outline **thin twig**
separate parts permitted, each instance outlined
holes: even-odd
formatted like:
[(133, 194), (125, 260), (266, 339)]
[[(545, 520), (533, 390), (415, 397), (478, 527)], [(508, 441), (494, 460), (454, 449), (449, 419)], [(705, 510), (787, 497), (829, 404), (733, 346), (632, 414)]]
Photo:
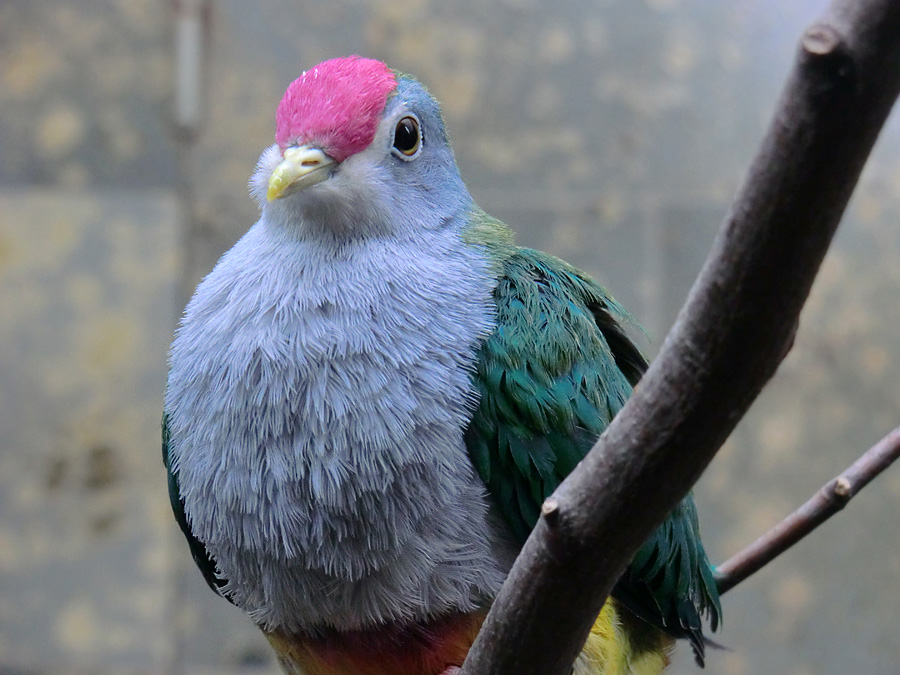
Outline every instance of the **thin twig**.
[(804, 302), (868, 154), (900, 90), (900, 7), (898, 0), (835, 0), (825, 16), (804, 33), (793, 72), (776, 109), (775, 117), (705, 265), (659, 355), (622, 411), (616, 416), (595, 447), (552, 496), (558, 507), (541, 517), (510, 572), (463, 666), (463, 675), (568, 674), (606, 597), (638, 548), (691, 487), (782, 360)]
[(900, 426), (866, 452), (841, 474), (827, 483), (811, 498), (798, 509), (758, 539), (717, 567), (715, 576), (719, 592), (723, 594), (746, 579), (803, 538), (843, 508), (859, 491), (900, 457)]

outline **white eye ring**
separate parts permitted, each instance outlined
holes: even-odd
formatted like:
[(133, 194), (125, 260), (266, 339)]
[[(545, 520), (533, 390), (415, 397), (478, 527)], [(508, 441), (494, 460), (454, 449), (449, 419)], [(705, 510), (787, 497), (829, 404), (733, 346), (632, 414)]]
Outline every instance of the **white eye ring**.
[(410, 114), (405, 114), (397, 123), (395, 127), (392, 139), (392, 151), (395, 156), (405, 161), (410, 161), (414, 159), (421, 153), (422, 141), (421, 126), (417, 116)]

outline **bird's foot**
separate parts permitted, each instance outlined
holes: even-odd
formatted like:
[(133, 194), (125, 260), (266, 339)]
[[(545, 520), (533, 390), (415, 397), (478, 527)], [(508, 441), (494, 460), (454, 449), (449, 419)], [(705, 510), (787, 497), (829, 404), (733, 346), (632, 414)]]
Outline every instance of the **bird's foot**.
[(460, 668), (456, 666), (450, 666), (441, 673), (440, 675), (455, 675), (460, 672)]

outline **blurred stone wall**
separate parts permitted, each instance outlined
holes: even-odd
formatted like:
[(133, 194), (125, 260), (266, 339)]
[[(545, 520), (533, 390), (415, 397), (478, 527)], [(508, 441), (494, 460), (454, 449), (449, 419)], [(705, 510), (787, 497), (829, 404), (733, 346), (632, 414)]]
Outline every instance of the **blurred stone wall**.
[[(275, 673), (264, 641), (247, 619), (204, 587), (169, 513), (157, 438), (166, 351), (181, 305), (195, 283), (257, 216), (245, 184), (261, 150), (273, 141), (275, 104), (292, 78), (324, 58), (353, 53), (380, 58), (426, 82), (443, 105), (462, 174), (482, 207), (514, 226), (522, 243), (556, 253), (600, 278), (648, 329), (654, 353), (680, 306), (767, 122), (802, 30), (826, 4), (809, 0), (610, 0), (546, 3), (533, 0), (434, 2), (312, 2), (215, 0), (209, 4), (203, 120), (196, 135), (177, 134), (172, 113), (176, 4), (143, 0), (8, 0), (0, 5), (0, 533), (0, 675)], [(900, 421), (900, 263), (900, 123), (895, 117), (883, 134), (802, 317), (796, 348), (696, 488), (706, 542), (713, 560), (722, 560), (782, 518)], [(897, 674), (900, 652), (895, 617), (900, 606), (900, 469), (893, 469), (864, 491), (845, 512), (724, 599), (725, 624), (716, 638), (729, 648), (709, 655), (708, 673)], [(671, 672), (698, 673), (684, 647)]]

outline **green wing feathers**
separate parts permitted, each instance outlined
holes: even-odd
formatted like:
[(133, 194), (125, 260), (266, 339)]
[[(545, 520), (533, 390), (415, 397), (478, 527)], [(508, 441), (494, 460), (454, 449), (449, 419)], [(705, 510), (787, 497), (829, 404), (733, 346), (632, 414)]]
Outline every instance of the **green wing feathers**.
[(691, 642), (698, 665), (703, 665), (704, 653), (703, 620), (705, 615), (713, 631), (717, 630), (721, 614), (721, 608), (713, 572), (701, 542), (697, 514), (692, 496), (688, 495), (669, 515), (665, 521), (638, 551), (630, 565), (613, 590), (613, 596), (639, 617), (661, 628), (675, 637), (686, 638)]
[[(546, 253), (513, 247), (504, 242), (486, 249), (499, 262), (499, 280), (494, 292), (497, 328), (481, 347), (474, 379), (481, 398), (465, 437), (472, 461), (516, 536), (523, 542), (537, 521), (542, 503), (582, 459), (617, 412), (621, 409), (646, 367), (646, 361), (622, 328), (632, 320), (601, 286), (576, 269)], [(689, 495), (643, 546), (613, 592), (618, 601), (641, 618), (676, 637), (690, 638), (700, 663), (703, 657), (702, 616), (707, 615), (714, 630), (718, 624), (720, 609), (712, 571), (700, 541), (695, 507)]]
[(560, 261), (535, 251), (519, 249), (507, 259), (495, 293), (497, 303), (496, 330), (480, 349), (476, 383), (481, 400), (467, 433), (467, 444), (474, 464), (499, 503), (515, 534), (524, 540), (536, 521), (542, 503), (582, 458), (631, 393), (631, 384), (616, 365), (616, 361), (587, 303), (606, 307), (608, 311), (619, 312), (615, 305), (607, 304), (601, 288)]

